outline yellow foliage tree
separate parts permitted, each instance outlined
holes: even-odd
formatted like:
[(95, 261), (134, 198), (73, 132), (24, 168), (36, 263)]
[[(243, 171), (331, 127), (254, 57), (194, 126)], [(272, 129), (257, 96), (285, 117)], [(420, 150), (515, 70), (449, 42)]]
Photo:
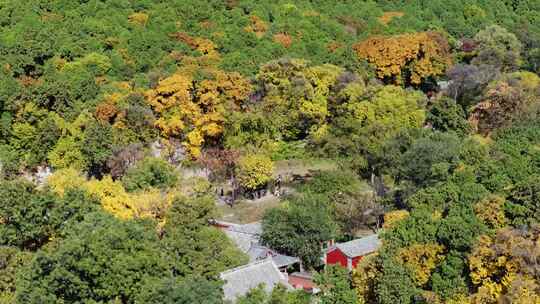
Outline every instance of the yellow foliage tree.
[(478, 218), (484, 222), (488, 227), (495, 229), (503, 228), (506, 225), (507, 221), (504, 211), (504, 205), (505, 201), (503, 197), (497, 196), (491, 196), (484, 199), (477, 203), (474, 207), (475, 212)]
[(353, 97), (348, 103), (344, 104), (345, 110), (351, 114), (351, 117), (360, 122), (368, 136), (368, 141), (364, 144), (366, 148), (375, 151), (380, 148), (382, 142), (397, 135), (404, 130), (418, 128), (423, 125), (426, 115), (422, 103), (425, 97), (421, 93), (409, 91), (397, 86), (388, 85), (384, 86), (371, 88), (374, 92), (361, 92), (363, 88), (360, 86), (353, 86), (357, 89), (347, 92)]
[(77, 170), (73, 168), (64, 168), (56, 171), (51, 175), (47, 178), (46, 183), (49, 188), (54, 192), (61, 196), (63, 196), (66, 190), (73, 188), (79, 188), (83, 186), (86, 182), (86, 178)]
[(343, 68), (328, 64), (317, 66), (309, 66), (307, 61), (296, 59), (284, 59), (271, 62), (262, 67), (257, 77), (258, 81), (263, 84), (266, 92), (262, 104), (262, 112), (267, 114), (275, 127), (279, 129), (287, 138), (296, 138), (301, 134), (307, 133), (311, 134), (324, 132), (319, 128), (325, 128), (325, 124), (329, 115), (329, 106), (328, 102), (332, 86), (336, 84), (338, 77), (344, 72)]
[(354, 288), (357, 295), (358, 300), (358, 304), (369, 303), (373, 303), (375, 299), (376, 295), (375, 296), (376, 278), (380, 275), (380, 271), (377, 269), (376, 260), (377, 254), (373, 254), (365, 257), (359, 262), (355, 268), (352, 273), (352, 284)]
[(142, 26), (145, 26), (147, 23), (149, 18), (148, 14), (141, 12), (131, 14), (128, 18), (130, 23)]
[(230, 111), (239, 109), (243, 101), (247, 99), (251, 90), (251, 83), (237, 73), (227, 73), (213, 69), (206, 69), (212, 77), (196, 82), (188, 72), (183, 74), (177, 73), (160, 81), (156, 88), (146, 92), (146, 99), (158, 115), (158, 119), (154, 122), (166, 139), (175, 138), (181, 139), (188, 152), (195, 158), (200, 155), (200, 149), (206, 140), (218, 138), (223, 132), (225, 118)]
[(83, 188), (89, 193), (95, 195), (100, 199), (102, 207), (108, 212), (121, 219), (132, 219), (136, 214), (136, 210), (132, 200), (120, 182), (113, 181), (109, 175), (100, 180), (92, 179), (85, 184)]
[[(47, 187), (62, 197), (67, 189), (81, 189), (98, 197), (104, 210), (121, 219), (144, 218), (151, 218), (158, 221), (158, 228), (162, 227), (165, 223), (165, 215), (175, 198), (182, 195), (175, 190), (164, 192), (155, 188), (150, 188), (143, 191), (128, 193), (123, 186), (121, 182), (112, 180), (111, 176), (106, 176), (101, 180), (92, 179), (88, 181), (77, 169), (71, 168), (59, 169), (46, 179)], [(208, 188), (204, 188), (204, 193), (208, 192)]]
[(386, 213), (384, 216), (384, 221), (383, 228), (388, 229), (393, 227), (399, 222), (403, 220), (409, 216), (409, 212), (406, 210), (396, 210)]
[(148, 218), (155, 219), (158, 224), (158, 231), (166, 224), (166, 216), (167, 210), (171, 207), (174, 200), (181, 195), (175, 191), (172, 191), (165, 193), (159, 189), (151, 188), (146, 190), (128, 194), (131, 201), (131, 206), (133, 206), (134, 212), (133, 216), (139, 218)]
[(87, 161), (81, 151), (81, 144), (84, 139), (84, 130), (93, 118), (89, 112), (83, 110), (73, 122), (69, 123), (62, 118), (58, 117), (55, 122), (58, 127), (61, 131), (62, 136), (53, 148), (48, 154), (49, 163), (55, 168), (61, 169), (62, 168), (73, 168), (81, 170), (85, 168), (87, 164)]
[(414, 282), (419, 286), (425, 285), (428, 281), (431, 275), (432, 270), (444, 259), (444, 246), (437, 244), (415, 244), (405, 248), (401, 249), (398, 254), (397, 259), (404, 265), (411, 270), (414, 275), (413, 278)]
[(365, 59), (373, 65), (379, 78), (395, 84), (409, 83), (413, 85), (419, 85), (426, 79), (430, 77), (440, 75), (445, 72), (446, 67), (451, 63), (450, 51), (447, 41), (441, 34), (434, 32), (421, 32), (419, 33), (399, 35), (390, 37), (378, 36), (371, 37), (364, 41), (354, 45), (353, 47), (359, 57)]
[(261, 186), (265, 184), (271, 180), (274, 167), (272, 160), (268, 157), (263, 155), (249, 155), (242, 157), (239, 161), (237, 169), (237, 177), (241, 185), (246, 188), (252, 190), (256, 189)]
[(540, 303), (540, 288), (537, 262), (540, 258), (540, 226), (534, 226), (527, 231), (508, 229), (503, 229), (498, 231), (495, 237), (485, 235), (481, 237), (469, 257), (470, 278), (472, 282), (479, 290), (471, 296), (472, 303), (499, 303), (503, 302), (514, 303)]

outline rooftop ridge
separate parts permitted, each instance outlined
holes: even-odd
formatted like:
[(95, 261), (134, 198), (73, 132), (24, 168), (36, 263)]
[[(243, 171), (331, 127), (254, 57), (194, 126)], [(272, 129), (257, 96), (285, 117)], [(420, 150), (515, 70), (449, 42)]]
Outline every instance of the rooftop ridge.
[(274, 264), (274, 267), (279, 270), (275, 264), (272, 260), (271, 257), (267, 257), (267, 258), (260, 260), (255, 261), (244, 265), (239, 266), (235, 268), (229, 269), (222, 272), (221, 271), (221, 275), (223, 275), (243, 269), (248, 268), (249, 268), (256, 265), (270, 262), (270, 263)]

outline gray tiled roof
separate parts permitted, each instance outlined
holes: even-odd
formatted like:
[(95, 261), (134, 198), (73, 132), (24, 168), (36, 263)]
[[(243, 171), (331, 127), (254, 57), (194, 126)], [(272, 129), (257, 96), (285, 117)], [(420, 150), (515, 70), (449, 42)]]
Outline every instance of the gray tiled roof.
[(340, 249), (343, 253), (349, 257), (363, 256), (373, 252), (377, 251), (382, 244), (377, 234), (374, 234), (369, 236), (358, 239), (353, 240), (345, 243), (339, 243), (335, 246)]
[(232, 225), (227, 229), (229, 230), (241, 233), (256, 235), (260, 236), (262, 233), (262, 226), (260, 222), (252, 222), (254, 223), (242, 224), (238, 224)]
[(258, 245), (259, 243), (260, 236), (262, 232), (262, 228), (259, 222), (252, 223), (243, 225), (239, 224), (229, 224), (230, 226), (224, 230), (226, 234), (235, 244), (242, 252), (247, 253), (253, 245)]
[(240, 250), (249, 256), (249, 261), (252, 262), (264, 259), (271, 256), (278, 267), (284, 267), (299, 262), (299, 258), (279, 254), (265, 246), (261, 245), (260, 240), (260, 235), (262, 232), (262, 228), (260, 222), (254, 222), (256, 223), (244, 224), (245, 225), (228, 223), (229, 227), (224, 230), (225, 234), (229, 237)]
[(272, 256), (272, 259), (276, 265), (279, 268), (291, 265), (295, 263), (299, 263), (300, 262), (299, 258), (285, 255), (277, 254), (276, 254)]
[(254, 244), (259, 244), (259, 237), (255, 235), (238, 232), (227, 229), (224, 232), (242, 252), (247, 253)]
[(257, 244), (252, 244), (252, 245), (246, 253), (249, 257), (250, 258), (250, 262), (267, 258), (269, 254), (269, 249), (263, 246), (261, 246)]
[(225, 283), (223, 287), (224, 295), (224, 299), (230, 301), (236, 301), (237, 298), (244, 295), (252, 289), (257, 287), (262, 284), (267, 292), (270, 293), (276, 285), (281, 284), (289, 289), (293, 288), (288, 284), (286, 276), (280, 272), (278, 268), (271, 259), (267, 259), (255, 262), (220, 273), (220, 277)]

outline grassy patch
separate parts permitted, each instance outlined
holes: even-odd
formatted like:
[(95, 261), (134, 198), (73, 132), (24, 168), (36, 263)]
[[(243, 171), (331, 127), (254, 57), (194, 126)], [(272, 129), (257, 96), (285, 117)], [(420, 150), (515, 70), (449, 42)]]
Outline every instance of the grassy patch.
[(271, 196), (267, 196), (255, 201), (241, 201), (237, 203), (232, 207), (225, 205), (220, 205), (217, 207), (220, 215), (220, 220), (236, 223), (248, 223), (262, 220), (265, 211), (270, 208), (277, 207), (280, 203), (279, 197)]
[(286, 178), (293, 175), (305, 175), (311, 171), (317, 171), (315, 170), (325, 171), (334, 170), (338, 168), (338, 164), (335, 160), (327, 159), (300, 160), (293, 160), (286, 160), (276, 161), (275, 164), (274, 176), (282, 175), (285, 179)]

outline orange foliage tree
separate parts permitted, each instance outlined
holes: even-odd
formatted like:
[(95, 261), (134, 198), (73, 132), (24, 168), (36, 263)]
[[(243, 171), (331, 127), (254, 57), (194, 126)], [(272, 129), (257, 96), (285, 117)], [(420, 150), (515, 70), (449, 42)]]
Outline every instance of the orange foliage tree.
[(247, 26), (243, 29), (247, 32), (254, 33), (257, 38), (262, 38), (265, 34), (267, 31), (269, 27), (262, 19), (255, 15), (251, 15), (253, 16), (250, 16), (250, 25)]
[(398, 35), (389, 37), (379, 36), (375, 36), (354, 45), (353, 47), (359, 57), (368, 61), (375, 67), (377, 76), (385, 81), (396, 84), (406, 84), (419, 85), (428, 78), (443, 74), (446, 68), (451, 62), (450, 52), (448, 42), (440, 33), (432, 32), (421, 32), (419, 33)]
[(278, 43), (284, 47), (284, 48), (288, 48), (292, 45), (293, 41), (293, 40), (292, 36), (286, 33), (278, 33), (273, 36), (273, 38), (274, 42)]

